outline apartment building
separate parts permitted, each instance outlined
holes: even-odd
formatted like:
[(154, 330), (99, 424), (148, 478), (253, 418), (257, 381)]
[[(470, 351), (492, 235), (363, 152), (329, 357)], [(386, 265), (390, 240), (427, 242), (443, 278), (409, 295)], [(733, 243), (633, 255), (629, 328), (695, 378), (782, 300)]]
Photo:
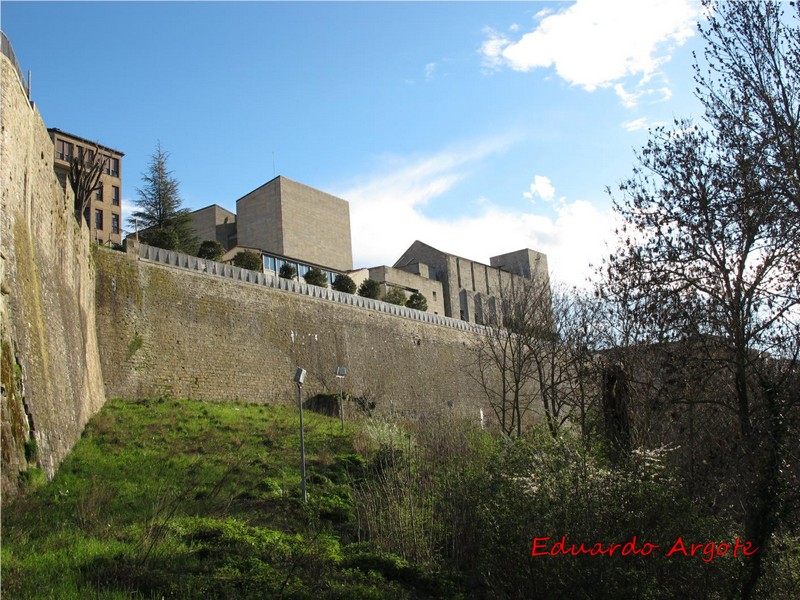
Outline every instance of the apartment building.
[(81, 159), (92, 160), (95, 151), (99, 151), (107, 158), (98, 188), (95, 191), (84, 216), (90, 228), (91, 240), (104, 244), (114, 243), (120, 244), (122, 240), (122, 197), (121, 168), (123, 152), (108, 147), (56, 128), (49, 128), (48, 131), (54, 146), (54, 169), (65, 189), (69, 186), (69, 170), (72, 161)]

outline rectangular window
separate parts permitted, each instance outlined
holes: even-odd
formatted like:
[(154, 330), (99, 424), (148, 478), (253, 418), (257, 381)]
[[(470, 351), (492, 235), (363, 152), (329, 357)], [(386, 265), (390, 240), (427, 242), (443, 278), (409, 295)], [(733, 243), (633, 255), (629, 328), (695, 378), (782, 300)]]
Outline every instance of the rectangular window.
[(111, 166), (111, 157), (110, 157), (106, 155), (102, 155), (102, 158), (104, 162), (103, 173), (106, 174), (110, 174)]
[(119, 159), (111, 157), (110, 162), (110, 175), (116, 177), (120, 176), (119, 175)]
[(103, 201), (103, 196), (104, 198), (103, 191), (103, 187), (101, 183), (97, 189), (96, 188), (95, 195), (95, 200), (98, 201)]
[(111, 232), (114, 234), (120, 234), (120, 215), (116, 214), (112, 214), (111, 219), (112, 219), (111, 224)]
[(100, 209), (95, 209), (95, 229), (99, 231), (103, 231), (103, 211)]
[(120, 188), (117, 186), (112, 186), (112, 205), (117, 206), (121, 205), (120, 204)]
[(310, 267), (306, 265), (302, 264), (301, 263), (298, 267), (298, 275), (302, 277), (304, 277), (310, 269)]
[(276, 261), (275, 257), (264, 255), (263, 259), (264, 263), (264, 270), (269, 271), (276, 272)]
[(57, 140), (56, 149), (57, 159), (64, 160), (68, 161), (72, 159), (73, 155), (74, 148), (73, 144), (68, 142), (64, 140)]

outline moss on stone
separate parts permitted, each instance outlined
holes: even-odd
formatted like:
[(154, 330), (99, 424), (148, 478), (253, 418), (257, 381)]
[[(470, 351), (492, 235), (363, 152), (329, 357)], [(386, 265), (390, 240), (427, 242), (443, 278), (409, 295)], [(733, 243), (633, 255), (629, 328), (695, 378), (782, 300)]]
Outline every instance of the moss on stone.
[(29, 438), (29, 428), (22, 401), (22, 376), (21, 369), (17, 363), (11, 342), (4, 339), (2, 346), (2, 362), (0, 366), (0, 373), (2, 377), (2, 385), (4, 389), (4, 400), (2, 408), (3, 434), (0, 438), (2, 445), (1, 449), (3, 469), (8, 478), (14, 470), (8, 468), (21, 460), (19, 456)]
[(132, 358), (135, 353), (141, 348), (143, 344), (143, 340), (139, 334), (135, 333), (133, 338), (128, 346), (128, 353), (127, 357), (128, 359)]

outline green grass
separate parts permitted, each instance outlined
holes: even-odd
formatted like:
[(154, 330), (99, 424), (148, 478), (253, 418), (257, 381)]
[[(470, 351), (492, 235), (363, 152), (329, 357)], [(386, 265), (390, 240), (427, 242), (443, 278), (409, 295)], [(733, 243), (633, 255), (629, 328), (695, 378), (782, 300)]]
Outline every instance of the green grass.
[(440, 596), (437, 579), (393, 555), (377, 553), (357, 541), (351, 484), (368, 475), (364, 458), (354, 451), (352, 431), (341, 432), (340, 421), (307, 412), (305, 424), (309, 503), (302, 503), (300, 479), (299, 422), (296, 412), (284, 407), (157, 399), (132, 402), (112, 401), (90, 421), (81, 439), (51, 482), (31, 487), (29, 492), (4, 508), (2, 531), (2, 593), (10, 598), (395, 598)]

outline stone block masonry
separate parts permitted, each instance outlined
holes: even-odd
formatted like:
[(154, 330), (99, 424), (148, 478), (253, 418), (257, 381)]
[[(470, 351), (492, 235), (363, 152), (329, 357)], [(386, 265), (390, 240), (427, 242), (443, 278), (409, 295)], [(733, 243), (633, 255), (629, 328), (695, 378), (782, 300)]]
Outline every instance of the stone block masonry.
[(109, 397), (169, 396), (213, 400), (265, 403), (294, 403), (296, 391), (292, 379), (297, 365), (308, 371), (304, 395), (339, 391), (334, 372), (337, 366), (348, 367), (344, 391), (376, 401), (376, 412), (399, 417), (448, 411), (478, 422), (481, 408), (486, 416), (491, 414), (482, 392), (469, 376), (476, 331), (439, 325), (314, 296), (141, 260), (135, 255), (97, 248), (94, 255), (97, 272), (96, 300), (98, 335), (106, 392)]
[(89, 252), (89, 229), (78, 224), (73, 215), (73, 198), (61, 188), (53, 168), (54, 147), (39, 113), (32, 107), (13, 64), (3, 54), (0, 117), (2, 124), (0, 175), (2, 198), (0, 217), (0, 332), (2, 339), (2, 495), (4, 500), (16, 494), (21, 476), (36, 466), (50, 477), (78, 439), (86, 422), (104, 403), (94, 316), (94, 275)]

